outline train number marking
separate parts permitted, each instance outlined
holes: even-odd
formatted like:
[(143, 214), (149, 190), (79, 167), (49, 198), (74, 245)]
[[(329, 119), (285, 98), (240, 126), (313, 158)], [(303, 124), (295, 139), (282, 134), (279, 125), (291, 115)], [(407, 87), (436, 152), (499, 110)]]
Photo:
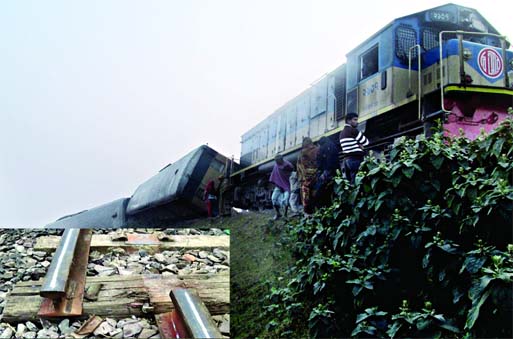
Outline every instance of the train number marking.
[(491, 78), (495, 78), (499, 77), (502, 73), (503, 69), (503, 61), (501, 56), (498, 52), (493, 49), (489, 48), (484, 48), (479, 52), (478, 59), (478, 65), (480, 69), (487, 77)]
[(368, 88), (363, 88), (363, 96), (368, 96), (373, 94), (373, 93), (377, 91), (378, 87), (378, 82), (376, 82), (367, 87)]

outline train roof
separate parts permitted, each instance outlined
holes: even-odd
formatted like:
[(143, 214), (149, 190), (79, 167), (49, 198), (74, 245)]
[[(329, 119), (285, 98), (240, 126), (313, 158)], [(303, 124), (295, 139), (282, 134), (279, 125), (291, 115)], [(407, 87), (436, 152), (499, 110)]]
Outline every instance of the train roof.
[(348, 57), (354, 53), (359, 51), (360, 48), (390, 27), (397, 21), (414, 17), (423, 15), (427, 12), (439, 9), (451, 7), (455, 8), (471, 10), (472, 11), (479, 16), (479, 17), (486, 25), (489, 30), (489, 33), (497, 34), (498, 35), (500, 34), (476, 9), (459, 5), (452, 3), (448, 3), (443, 5), (438, 6), (414, 13), (405, 16), (399, 17), (393, 20), (388, 24), (383, 27), (364, 41), (358, 45), (345, 55)]
[[(295, 101), (300, 99), (304, 95), (311, 89), (311, 86), (302, 91), (298, 94), (281, 105), (256, 125), (241, 135), (241, 139), (243, 140), (250, 136), (254, 133), (258, 132), (258, 129), (266, 124), (273, 116), (278, 114), (279, 111), (285, 108), (289, 105), (294, 103)], [(341, 68), (345, 66), (345, 64), (341, 64), (331, 71), (326, 73), (311, 84), (312, 86), (316, 84), (322, 80), (327, 76), (334, 73)]]
[(56, 221), (45, 226), (47, 228), (119, 228), (124, 226), (126, 221), (125, 209), (129, 199), (127, 198), (123, 198), (83, 211), (70, 215), (68, 215), (60, 218)]
[(408, 15), (396, 19), (393, 21), (420, 15), (426, 12), (438, 9), (445, 7), (455, 7), (464, 9), (471, 10), (477, 14), (479, 15), (480, 19), (482, 19), (490, 30), (489, 34), (490, 33), (496, 34), (500, 34), (479, 12), (479, 11), (473, 8), (459, 5), (457, 4), (452, 3), (448, 3), (443, 5), (438, 6), (425, 10), (421, 11)]
[(201, 165), (200, 163), (203, 153), (207, 152), (214, 154), (218, 153), (208, 146), (202, 145), (187, 154), (174, 163), (167, 166), (162, 169), (155, 175), (139, 186), (131, 197), (127, 207), (127, 214), (132, 215), (149, 208), (168, 203), (180, 198), (189, 180), (197, 166)]
[[(270, 114), (267, 116), (261, 121), (246, 132), (242, 134), (241, 139), (244, 139), (254, 133), (261, 127), (270, 119), (280, 111), (290, 104), (297, 100), (306, 93), (307, 93), (310, 88), (306, 88), (297, 95), (292, 98), (288, 100), (283, 104), (281, 105)], [(330, 73), (325, 73), (328, 74)]]

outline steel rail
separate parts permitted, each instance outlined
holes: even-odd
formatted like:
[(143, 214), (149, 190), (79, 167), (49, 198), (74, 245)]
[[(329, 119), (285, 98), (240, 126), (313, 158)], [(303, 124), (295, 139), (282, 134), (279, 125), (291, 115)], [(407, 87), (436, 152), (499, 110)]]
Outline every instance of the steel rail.
[(180, 288), (171, 289), (170, 295), (174, 306), (178, 312), (192, 338), (222, 338), (222, 335), (214, 323), (208, 310), (197, 294), (188, 289)]
[(52, 299), (58, 299), (66, 296), (66, 289), (75, 251), (81, 230), (76, 228), (72, 229), (66, 229), (64, 233), (57, 249), (52, 259), (52, 261), (47, 273), (43, 284), (40, 291), (40, 296)]

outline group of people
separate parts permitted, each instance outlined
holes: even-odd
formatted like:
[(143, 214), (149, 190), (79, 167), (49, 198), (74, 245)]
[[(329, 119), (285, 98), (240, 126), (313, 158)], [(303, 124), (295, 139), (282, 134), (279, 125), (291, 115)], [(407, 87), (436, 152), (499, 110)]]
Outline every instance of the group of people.
[[(275, 219), (281, 218), (282, 214), (287, 217), (289, 206), (293, 213), (303, 212), (306, 216), (312, 215), (316, 208), (328, 205), (332, 198), (333, 190), (333, 178), (336, 174), (337, 169), (341, 169), (348, 180), (353, 184), (357, 172), (365, 154), (365, 148), (369, 143), (368, 139), (357, 129), (358, 123), (358, 114), (349, 112), (346, 116), (346, 123), (339, 136), (340, 146), (333, 142), (327, 137), (321, 137), (316, 144), (308, 137), (303, 139), (302, 147), (295, 167), (280, 154), (275, 155), (275, 163), (268, 181), (275, 185), (271, 196), (272, 205), (276, 212)], [(206, 185), (203, 198), (206, 202), (207, 212), (209, 217), (230, 215), (225, 210), (224, 192), (228, 189), (228, 181), (224, 175), (219, 175), (217, 185), (215, 180), (210, 180)], [(266, 195), (265, 180), (259, 180), (256, 195), (257, 206), (264, 203)], [(344, 159), (339, 163), (339, 155), (340, 147)]]
[(307, 137), (303, 139), (302, 147), (297, 162), (297, 172), (293, 165), (279, 154), (275, 158), (275, 163), (269, 181), (275, 185), (271, 198), (273, 206), (276, 212), (275, 219), (282, 217), (281, 210), (283, 209), (286, 218), (290, 206), (293, 212), (299, 212), (301, 208), (299, 201), (300, 196), (304, 215), (309, 216), (314, 212), (315, 208), (325, 206), (331, 201), (333, 180), (336, 170), (340, 168), (348, 180), (353, 184), (357, 172), (365, 154), (365, 148), (369, 143), (368, 139), (357, 129), (359, 116), (355, 113), (347, 113), (345, 121), (346, 123), (339, 136), (343, 159), (341, 164), (338, 156), (340, 148), (327, 137), (323, 137), (318, 141), (318, 145), (314, 144), (311, 138)]

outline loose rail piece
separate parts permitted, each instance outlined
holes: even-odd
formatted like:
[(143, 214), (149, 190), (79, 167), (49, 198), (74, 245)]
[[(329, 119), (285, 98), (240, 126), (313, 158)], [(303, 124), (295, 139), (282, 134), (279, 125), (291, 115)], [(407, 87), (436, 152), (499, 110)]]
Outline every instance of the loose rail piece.
[(84, 290), (92, 231), (91, 229), (67, 229), (62, 238), (61, 243), (54, 255), (51, 264), (40, 291), (40, 296), (44, 297), (38, 315), (42, 317), (80, 316), (82, 313), (82, 302), (84, 294)]

